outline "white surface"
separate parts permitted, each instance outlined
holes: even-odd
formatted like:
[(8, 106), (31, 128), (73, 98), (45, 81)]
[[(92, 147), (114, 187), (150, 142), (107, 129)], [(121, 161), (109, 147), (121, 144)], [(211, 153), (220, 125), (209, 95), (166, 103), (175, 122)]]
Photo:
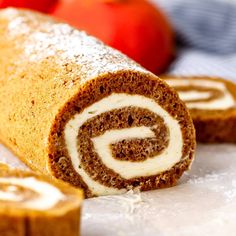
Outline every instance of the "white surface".
[[(197, 236), (220, 235), (235, 236), (236, 227), (236, 145), (199, 145), (195, 161), (192, 166), (191, 171), (184, 175), (178, 186), (166, 189), (147, 192), (139, 194), (128, 193), (124, 195), (116, 196), (109, 196), (96, 198), (85, 200), (82, 215), (82, 236), (159, 236)], [(2, 147), (0, 149), (0, 156), (6, 161), (14, 166), (18, 166), (19, 162)]]
[[(86, 108), (80, 113), (75, 115), (65, 126), (64, 135), (66, 146), (74, 168), (83, 178), (83, 180), (87, 185), (93, 194), (98, 195), (105, 195), (123, 193), (127, 190), (123, 189), (119, 190), (117, 188), (107, 187), (92, 179), (83, 168), (79, 168), (80, 164), (80, 155), (77, 148), (77, 138), (80, 127), (89, 119), (97, 116), (105, 112), (130, 106), (147, 109), (161, 117), (169, 130), (169, 143), (165, 150), (159, 154), (142, 162), (142, 164), (138, 163), (129, 163), (129, 161), (114, 160), (106, 148), (97, 152), (103, 152), (102, 160), (104, 164), (115, 172), (120, 174), (125, 178), (131, 178), (135, 176), (147, 176), (154, 175), (170, 168), (180, 160), (182, 155), (182, 149), (183, 143), (180, 123), (152, 99), (139, 95), (133, 95), (122, 93), (112, 93), (112, 94), (102, 99)], [(109, 136), (105, 143), (110, 143), (114, 141), (114, 137)], [(130, 175), (124, 175), (125, 169), (131, 169)], [(139, 137), (139, 133), (133, 132), (132, 137)], [(113, 134), (122, 132), (119, 130), (113, 130)], [(119, 139), (117, 134), (115, 137)], [(134, 128), (130, 128), (131, 131)]]

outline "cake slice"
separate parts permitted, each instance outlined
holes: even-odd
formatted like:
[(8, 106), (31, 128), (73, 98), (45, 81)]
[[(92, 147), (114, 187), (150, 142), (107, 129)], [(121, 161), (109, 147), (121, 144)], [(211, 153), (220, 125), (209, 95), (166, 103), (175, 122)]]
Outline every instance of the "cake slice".
[(3, 236), (60, 236), (79, 236), (80, 220), (80, 211), (82, 196), (82, 194), (80, 190), (75, 189), (67, 184), (57, 181), (56, 182), (44, 177), (32, 173), (19, 170), (8, 169), (5, 165), (0, 165), (0, 235)]
[(221, 78), (205, 77), (186, 77), (165, 76), (161, 77), (171, 86), (176, 89), (180, 97), (186, 104), (190, 111), (196, 130), (197, 140), (204, 143), (227, 142), (236, 143), (236, 84), (227, 80)]

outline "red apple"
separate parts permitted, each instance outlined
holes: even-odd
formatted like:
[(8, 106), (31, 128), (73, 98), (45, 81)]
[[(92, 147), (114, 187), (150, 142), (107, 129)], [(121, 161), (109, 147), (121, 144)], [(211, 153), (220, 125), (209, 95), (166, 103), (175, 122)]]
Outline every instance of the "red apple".
[(172, 29), (165, 15), (158, 9), (145, 0), (62, 0), (56, 5), (52, 14), (57, 17), (64, 20), (78, 28), (86, 31), (90, 34), (99, 38), (107, 44), (121, 51), (138, 62), (145, 67), (155, 73), (161, 73), (168, 65), (173, 56), (174, 48), (174, 38)]
[(10, 7), (27, 8), (44, 12), (49, 12), (50, 10), (57, 1), (58, 0), (0, 0), (0, 8)]

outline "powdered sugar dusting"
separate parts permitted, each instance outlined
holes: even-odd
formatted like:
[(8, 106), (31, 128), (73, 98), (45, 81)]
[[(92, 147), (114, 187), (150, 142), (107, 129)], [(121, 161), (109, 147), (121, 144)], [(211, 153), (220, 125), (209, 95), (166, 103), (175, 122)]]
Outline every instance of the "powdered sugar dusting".
[[(186, 184), (195, 188), (206, 189), (209, 193), (209, 194), (213, 193), (218, 195), (222, 197), (222, 201), (226, 203), (233, 202), (236, 200), (236, 179), (234, 162), (235, 152), (235, 145), (230, 146), (222, 145), (217, 145), (217, 149), (221, 151), (216, 152), (216, 145), (204, 145), (198, 150), (198, 155), (203, 156), (205, 161), (204, 165), (199, 163), (198, 159), (196, 159), (191, 176), (187, 176), (188, 180), (187, 180)], [(210, 169), (209, 166), (210, 161), (211, 163)], [(221, 167), (219, 170), (219, 166)], [(214, 162), (211, 161), (214, 160)]]
[(215, 174), (217, 173), (210, 173), (212, 174), (207, 174), (203, 177), (194, 176), (193, 174), (192, 179), (189, 180), (188, 183), (193, 184), (206, 184), (204, 183), (209, 182), (218, 181), (218, 180), (228, 174), (226, 173), (221, 173)]
[(81, 70), (80, 74), (88, 78), (95, 77), (100, 74), (122, 70), (131, 70), (149, 73), (143, 68), (118, 51), (107, 46), (97, 39), (88, 35), (83, 31), (79, 31), (64, 23), (56, 22), (45, 16), (38, 14), (33, 14), (27, 11), (20, 11), (12, 9), (2, 10), (0, 14), (0, 18), (4, 18), (8, 20), (8, 34), (15, 39), (16, 38), (24, 38), (22, 41), (24, 45), (19, 45), (24, 51), (25, 61), (26, 59), (32, 62), (37, 62), (53, 56), (58, 64), (74, 63), (80, 66)]
[(124, 213), (129, 214), (133, 214), (136, 210), (137, 208), (141, 207), (144, 203), (143, 199), (142, 199), (140, 191), (129, 190), (129, 191), (122, 195), (107, 196), (103, 196), (99, 199), (102, 201), (111, 201), (113, 200), (122, 208), (123, 212)]
[[(214, 172), (210, 174), (207, 174), (204, 176), (203, 177), (193, 176), (192, 177), (187, 183), (195, 186), (208, 186), (208, 189), (217, 193), (223, 194), (225, 202), (229, 202), (235, 199), (236, 195), (236, 181), (234, 178), (234, 174), (228, 173), (229, 172), (215, 173)], [(232, 178), (232, 180), (229, 180), (227, 185), (223, 182), (228, 178)]]
[(226, 201), (229, 202), (235, 199), (236, 197), (236, 180), (232, 180), (231, 183), (231, 189), (224, 191), (224, 196), (226, 197)]

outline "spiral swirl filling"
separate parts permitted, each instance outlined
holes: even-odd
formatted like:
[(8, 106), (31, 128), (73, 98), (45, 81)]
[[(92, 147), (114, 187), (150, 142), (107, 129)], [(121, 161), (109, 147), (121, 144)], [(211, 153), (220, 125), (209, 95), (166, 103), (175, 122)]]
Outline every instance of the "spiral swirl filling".
[(60, 201), (64, 199), (64, 195), (59, 189), (52, 185), (46, 182), (39, 180), (34, 177), (23, 177), (19, 178), (15, 177), (0, 177), (0, 202), (6, 206), (18, 208), (25, 208), (33, 210), (40, 210), (38, 211), (48, 210), (55, 207)]
[(177, 120), (173, 117), (152, 99), (139, 95), (131, 95), (123, 93), (114, 93), (89, 106), (69, 120), (65, 127), (64, 136), (66, 147), (75, 171), (80, 175), (93, 194), (117, 194), (125, 191), (130, 180), (136, 179), (137, 181), (160, 173), (166, 171), (174, 166), (182, 157), (182, 152), (183, 140), (180, 125)]
[(235, 106), (235, 101), (229, 90), (227, 88), (223, 82), (217, 81), (193, 79), (166, 79), (167, 83), (172, 86), (177, 90), (180, 97), (186, 103), (188, 108), (193, 109), (219, 110), (229, 109)]

